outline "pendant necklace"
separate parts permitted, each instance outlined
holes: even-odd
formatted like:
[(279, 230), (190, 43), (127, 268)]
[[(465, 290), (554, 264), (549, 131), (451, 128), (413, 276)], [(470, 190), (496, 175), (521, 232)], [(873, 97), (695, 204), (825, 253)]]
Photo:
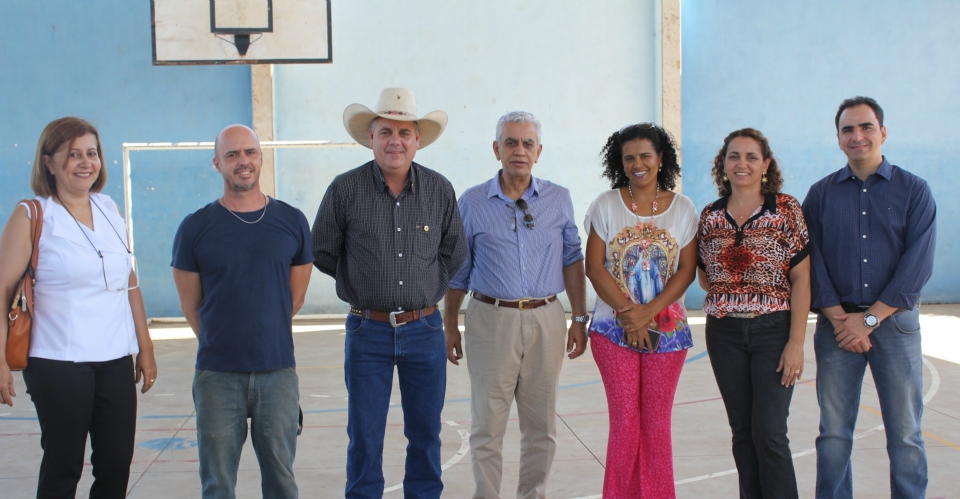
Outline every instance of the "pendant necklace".
[[(638, 210), (632, 190), (632, 186), (628, 183), (627, 185), (631, 200), (631, 204), (632, 210), (637, 218), (637, 225), (638, 229), (643, 229), (643, 224), (638, 213)], [(652, 216), (656, 216), (658, 209), (659, 185), (657, 183), (655, 197), (651, 204), (652, 212)]]
[(219, 198), (219, 203), (229, 212), (235, 216), (236, 218), (245, 223), (250, 225), (255, 224), (262, 220), (265, 214), (266, 209), (268, 202), (267, 198), (265, 194), (261, 193), (264, 198), (264, 204), (263, 211), (258, 219), (252, 222), (245, 220), (238, 215), (227, 207), (223, 201), (223, 197)]

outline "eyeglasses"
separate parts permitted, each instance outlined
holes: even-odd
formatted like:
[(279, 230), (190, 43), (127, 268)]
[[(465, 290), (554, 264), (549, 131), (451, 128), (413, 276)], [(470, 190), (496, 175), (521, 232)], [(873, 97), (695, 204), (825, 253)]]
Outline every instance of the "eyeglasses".
[(532, 215), (528, 212), (528, 205), (526, 201), (522, 199), (518, 199), (515, 203), (517, 207), (524, 213), (524, 225), (530, 230), (534, 229), (534, 219)]
[[(122, 292), (139, 288), (139, 278), (138, 267), (136, 258), (132, 253), (122, 254), (109, 254), (105, 255), (98, 250), (101, 261), (105, 286), (108, 291)], [(134, 274), (135, 285), (129, 285), (129, 273), (125, 272), (123, 276), (118, 276), (112, 275), (108, 279), (107, 260), (111, 260), (111, 268), (117, 268), (119, 257), (125, 261), (121, 268), (128, 269)], [(110, 281), (119, 282), (122, 280), (126, 285), (118, 287), (111, 287)]]

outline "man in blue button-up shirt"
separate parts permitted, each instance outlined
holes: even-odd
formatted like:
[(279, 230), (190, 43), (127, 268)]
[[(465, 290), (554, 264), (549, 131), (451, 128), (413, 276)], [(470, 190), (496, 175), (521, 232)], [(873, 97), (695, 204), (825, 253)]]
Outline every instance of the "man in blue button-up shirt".
[[(571, 360), (585, 351), (586, 302), (583, 258), (569, 190), (530, 174), (542, 151), (540, 124), (529, 112), (510, 112), (499, 119), (493, 150), (503, 167), (491, 180), (465, 191), (459, 201), (469, 251), (466, 260), (452, 280), (445, 301), (444, 325), (449, 360), (457, 366), (463, 354), (457, 316), (468, 289), (472, 297), (466, 313), (466, 348), (471, 386), (471, 447), (477, 499), (499, 499), (502, 474), (502, 443), (513, 400), (517, 400), (522, 439), (517, 498), (524, 499), (543, 498), (555, 450), (555, 411), (559, 374), (565, 345)], [(555, 295), (566, 290), (574, 316), (565, 343), (566, 315)]]
[(871, 366), (886, 431), (890, 468), (892, 498), (924, 498), (927, 484), (927, 465), (920, 424), (923, 404), (919, 310), (921, 289), (931, 276), (934, 256), (936, 206), (926, 181), (888, 162), (880, 150), (887, 137), (882, 108), (872, 98), (858, 97), (843, 101), (835, 119), (840, 147), (848, 159), (847, 166), (813, 184), (803, 204), (811, 239), (812, 307), (820, 310), (814, 339), (817, 364), (817, 387), (821, 413), (820, 435), (817, 439), (817, 498), (853, 498), (851, 455), (863, 377), (867, 365)]

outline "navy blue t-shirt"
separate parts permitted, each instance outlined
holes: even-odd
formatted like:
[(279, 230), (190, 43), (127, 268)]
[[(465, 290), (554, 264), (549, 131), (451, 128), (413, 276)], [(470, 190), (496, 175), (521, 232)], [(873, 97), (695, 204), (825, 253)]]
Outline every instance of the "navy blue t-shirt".
[[(232, 372), (268, 371), (295, 366), (292, 332), (292, 295), (289, 278), (291, 266), (313, 263), (310, 231), (307, 220), (301, 211), (270, 197), (262, 220), (254, 224), (244, 223), (216, 201), (187, 216), (180, 225), (174, 240), (172, 266), (178, 270), (200, 273), (204, 299), (199, 309), (199, 344), (196, 369)], [(249, 222), (257, 220), (263, 212), (259, 211), (236, 214)]]

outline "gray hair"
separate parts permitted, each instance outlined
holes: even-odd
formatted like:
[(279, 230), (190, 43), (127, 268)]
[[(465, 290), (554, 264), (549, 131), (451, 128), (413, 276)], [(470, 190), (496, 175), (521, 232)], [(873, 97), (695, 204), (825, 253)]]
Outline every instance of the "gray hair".
[(500, 117), (496, 126), (496, 141), (499, 142), (506, 124), (511, 122), (520, 124), (528, 122), (534, 124), (537, 134), (538, 143), (542, 142), (541, 124), (532, 113), (521, 111), (511, 111)]

